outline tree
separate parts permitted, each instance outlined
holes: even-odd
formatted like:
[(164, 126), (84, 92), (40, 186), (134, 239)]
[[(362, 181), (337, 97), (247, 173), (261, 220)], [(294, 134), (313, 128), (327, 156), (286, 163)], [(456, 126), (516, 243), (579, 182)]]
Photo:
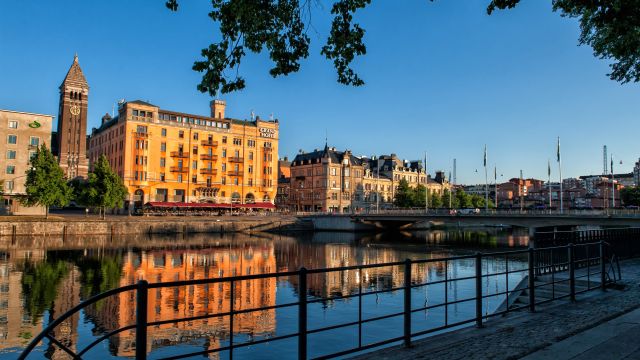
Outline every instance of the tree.
[(21, 199), (22, 203), (27, 206), (44, 206), (46, 213), (45, 217), (48, 219), (49, 211), (49, 206), (64, 206), (68, 204), (71, 198), (71, 190), (67, 185), (65, 180), (63, 171), (58, 164), (50, 151), (43, 144), (36, 153), (30, 160), (31, 168), (27, 173), (27, 177), (25, 185), (26, 189), (26, 196)]
[[(246, 86), (245, 81), (239, 74), (239, 67), (248, 50), (256, 55), (266, 50), (274, 64), (269, 73), (274, 77), (285, 75), (299, 71), (301, 60), (308, 57), (311, 40), (306, 31), (312, 27), (311, 20), (313, 1), (287, 0), (264, 0), (258, 1), (236, 0), (212, 0), (212, 11), (207, 15), (217, 24), (220, 41), (200, 51), (204, 59), (194, 62), (193, 70), (204, 73), (197, 89), (214, 97), (217, 93), (228, 93), (242, 89)], [(579, 44), (592, 46), (596, 57), (612, 61), (610, 78), (623, 83), (640, 81), (640, 42), (637, 35), (640, 27), (640, 0), (607, 0), (595, 1), (573, 0), (551, 0), (554, 11), (559, 11), (563, 17), (579, 18), (581, 31)], [(357, 56), (367, 54), (364, 39), (365, 31), (354, 19), (355, 13), (371, 4), (371, 0), (333, 0), (331, 8), (332, 24), (325, 44), (321, 49), (321, 55), (332, 61), (337, 73), (338, 82), (346, 85), (360, 86), (365, 83), (350, 66)], [(521, 0), (490, 0), (487, 10), (489, 15), (497, 9), (514, 8)], [(178, 11), (179, 0), (167, 0), (165, 4), (172, 11)]]
[(430, 206), (430, 207), (435, 208), (441, 208), (443, 205), (443, 200), (441, 196), (438, 192), (435, 191), (431, 191), (429, 196)]
[(412, 207), (414, 204), (415, 195), (414, 197), (414, 190), (410, 187), (408, 183), (405, 179), (401, 179), (398, 185), (397, 189), (395, 193), (394, 205), (400, 207)]
[(457, 200), (458, 206), (460, 208), (470, 208), (474, 207), (471, 196), (466, 193), (463, 189), (458, 189), (456, 192), (455, 196)]
[(85, 200), (86, 205), (99, 207), (102, 211), (103, 219), (105, 218), (105, 208), (121, 207), (127, 195), (127, 190), (123, 183), (122, 179), (112, 170), (106, 157), (103, 154), (94, 165), (94, 170), (89, 173), (85, 189), (86, 192), (80, 196)]
[(621, 190), (621, 196), (623, 203), (627, 206), (640, 206), (640, 187), (626, 187)]

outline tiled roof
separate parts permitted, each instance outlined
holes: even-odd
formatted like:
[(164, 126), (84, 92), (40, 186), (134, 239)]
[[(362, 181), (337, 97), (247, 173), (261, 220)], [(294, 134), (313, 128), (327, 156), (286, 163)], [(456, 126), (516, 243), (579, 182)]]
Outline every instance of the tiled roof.
[(87, 82), (78, 62), (78, 58), (77, 53), (74, 57), (73, 62), (61, 86), (65, 84), (82, 85), (87, 86)]

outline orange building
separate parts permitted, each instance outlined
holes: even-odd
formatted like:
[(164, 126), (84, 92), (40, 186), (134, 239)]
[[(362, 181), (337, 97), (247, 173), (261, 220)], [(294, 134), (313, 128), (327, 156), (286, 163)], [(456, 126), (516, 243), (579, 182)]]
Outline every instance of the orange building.
[(113, 118), (107, 114), (103, 118), (100, 128), (92, 130), (88, 151), (91, 167), (101, 155), (106, 155), (112, 167), (124, 181), (129, 193), (127, 204), (134, 203), (137, 207), (149, 201), (170, 202), (246, 203), (265, 202), (273, 203), (276, 194), (279, 128), (278, 120), (263, 121), (258, 118), (250, 121), (238, 120), (225, 117), (225, 101), (215, 100), (211, 102), (211, 117), (165, 110), (143, 101), (123, 102), (119, 107), (117, 116)]
[[(128, 252), (124, 259), (120, 287), (145, 279), (151, 283), (246, 275), (275, 272), (276, 261), (273, 243), (255, 246), (247, 245), (241, 248), (215, 248), (204, 250), (149, 251), (140, 253)], [(262, 311), (241, 313), (234, 316), (233, 329), (229, 328), (229, 317), (211, 317), (195, 321), (172, 323), (149, 327), (147, 350), (151, 351), (160, 347), (184, 342), (186, 338), (195, 339), (206, 339), (206, 349), (214, 349), (229, 338), (230, 333), (257, 336), (274, 335), (276, 326), (275, 308)], [(153, 289), (148, 292), (148, 321), (158, 321), (230, 312), (231, 287), (229, 282), (204, 285)], [(108, 298), (98, 307), (86, 309), (88, 316), (96, 320), (99, 327), (109, 331), (135, 323), (135, 291), (129, 291)], [(277, 278), (267, 278), (254, 280), (236, 281), (234, 291), (234, 310), (238, 311), (276, 305)], [(110, 339), (112, 354), (118, 356), (135, 356), (135, 330), (121, 332)]]

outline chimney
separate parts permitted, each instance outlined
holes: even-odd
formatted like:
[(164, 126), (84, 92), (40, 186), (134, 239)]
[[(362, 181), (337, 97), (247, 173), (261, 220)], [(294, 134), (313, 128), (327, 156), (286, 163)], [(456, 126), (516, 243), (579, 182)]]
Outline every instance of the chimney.
[(219, 100), (215, 99), (217, 100), (212, 100), (210, 103), (211, 113), (211, 117), (217, 119), (223, 119), (225, 118), (225, 114), (226, 102), (223, 100)]

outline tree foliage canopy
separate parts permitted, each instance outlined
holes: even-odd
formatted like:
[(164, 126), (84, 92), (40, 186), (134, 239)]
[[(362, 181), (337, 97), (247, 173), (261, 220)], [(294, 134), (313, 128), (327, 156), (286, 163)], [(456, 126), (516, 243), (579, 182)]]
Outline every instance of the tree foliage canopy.
[(127, 195), (127, 190), (123, 183), (122, 179), (112, 170), (106, 157), (102, 154), (94, 165), (93, 171), (88, 174), (88, 178), (85, 185), (80, 192), (80, 197), (85, 205), (106, 208), (121, 207)]
[[(199, 91), (215, 96), (219, 93), (227, 93), (242, 89), (246, 86), (245, 80), (239, 73), (239, 67), (246, 52), (260, 53), (266, 50), (274, 64), (269, 72), (274, 77), (285, 75), (299, 71), (301, 60), (309, 56), (310, 37), (306, 34), (311, 25), (311, 15), (316, 2), (311, 0), (212, 0), (212, 10), (208, 15), (218, 26), (221, 40), (210, 45), (201, 52), (203, 59), (195, 62), (192, 69), (204, 73), (200, 83), (197, 87)], [(566, 17), (579, 18), (581, 31), (578, 44), (592, 46), (595, 56), (612, 61), (610, 79), (624, 83), (640, 81), (640, 0), (551, 0), (553, 9)], [(366, 46), (364, 41), (365, 29), (353, 19), (356, 13), (371, 4), (371, 0), (332, 0), (331, 14), (332, 18), (331, 29), (320, 53), (333, 63), (337, 73), (337, 80), (340, 84), (359, 86), (365, 84), (351, 66), (356, 57), (366, 54)], [(499, 9), (509, 9), (518, 5), (521, 0), (491, 0), (486, 10), (490, 14)], [(167, 0), (165, 4), (172, 11), (178, 11), (179, 0)]]
[(26, 196), (21, 200), (24, 205), (31, 206), (39, 205), (47, 208), (47, 216), (49, 206), (64, 206), (68, 204), (71, 198), (71, 189), (68, 187), (64, 177), (64, 173), (58, 164), (52, 153), (43, 144), (36, 153), (30, 160), (31, 168), (28, 172), (25, 184), (26, 190)]
[(626, 187), (621, 190), (621, 197), (624, 204), (624, 205), (629, 206), (640, 206), (640, 187)]

